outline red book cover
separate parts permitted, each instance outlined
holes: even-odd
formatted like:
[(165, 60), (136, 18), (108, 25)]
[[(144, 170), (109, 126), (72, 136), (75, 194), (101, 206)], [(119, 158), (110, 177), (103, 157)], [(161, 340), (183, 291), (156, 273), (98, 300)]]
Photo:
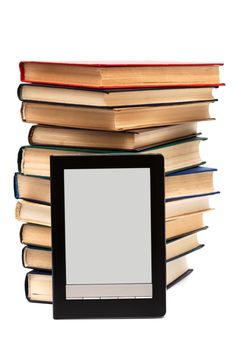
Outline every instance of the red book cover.
[[(72, 66), (103, 67), (165, 67), (184, 67), (191, 66), (189, 67), (208, 66), (222, 66), (224, 63), (217, 63), (186, 62), (173, 62), (151, 61), (103, 61), (99, 62), (93, 61), (67, 62), (62, 62), (32, 61), (22, 61), (19, 63), (20, 73), (20, 78), (22, 82), (38, 83), (37, 81), (33, 80), (27, 80), (25, 77), (25, 64), (29, 63), (36, 64), (54, 65), (67, 66)], [(223, 83), (205, 84), (193, 84), (184, 83), (176, 85), (170, 84), (162, 84), (161, 86), (157, 85), (154, 87), (157, 88), (161, 87), (163, 88), (175, 86), (178, 87), (196, 87), (211, 86), (216, 87), (224, 85)], [(71, 86), (88, 87), (90, 88), (94, 86), (90, 86), (79, 84), (64, 84), (56, 82), (57, 85), (66, 85)], [(47, 81), (40, 81), (39, 83), (44, 84), (53, 85), (55, 82)], [(142, 86), (128, 85), (130, 86), (124, 86), (124, 88), (137, 88)], [(96, 87), (94, 88), (105, 89), (110, 88), (109, 86), (104, 86)], [(118, 88), (122, 88), (122, 86), (116, 85), (111, 86), (111, 89)], [(143, 87), (152, 87), (152, 85), (148, 85), (144, 84)]]

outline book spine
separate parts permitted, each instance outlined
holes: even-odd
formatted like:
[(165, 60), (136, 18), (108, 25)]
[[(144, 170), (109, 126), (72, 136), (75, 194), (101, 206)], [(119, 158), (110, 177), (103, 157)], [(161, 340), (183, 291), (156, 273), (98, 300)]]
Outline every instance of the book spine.
[(22, 257), (22, 264), (24, 268), (28, 268), (25, 263), (26, 263), (25, 258), (25, 253), (27, 246), (25, 246), (22, 250), (22, 254), (21, 259)]
[(35, 130), (37, 126), (35, 125), (34, 125), (30, 128), (28, 136), (28, 141), (30, 145), (33, 145), (34, 144), (33, 139), (33, 135)]
[(193, 269), (189, 269), (181, 275), (169, 284), (167, 285), (167, 289), (169, 289), (181, 281), (186, 277), (192, 273), (193, 271)]
[(20, 79), (23, 83), (25, 80), (25, 73), (24, 66), (24, 62), (21, 61), (19, 64), (20, 75)]
[(30, 272), (28, 272), (25, 277), (25, 281), (24, 286), (26, 299), (30, 302), (31, 302), (31, 301), (28, 296), (29, 287), (28, 284), (29, 284), (28, 281)]
[(26, 146), (22, 146), (22, 148), (21, 146), (18, 152), (17, 159), (18, 172), (19, 171), (21, 173), (23, 173), (22, 161), (23, 159), (23, 154), (25, 147)]
[(24, 102), (22, 102), (20, 110), (21, 118), (24, 123), (26, 121), (25, 114), (25, 106)]
[(17, 96), (20, 101), (23, 101), (22, 97), (22, 93), (24, 84), (20, 84), (18, 87), (17, 92)]
[(14, 195), (16, 199), (19, 199), (20, 197), (19, 189), (18, 184), (18, 173), (15, 173), (13, 179), (13, 185)]
[(19, 239), (21, 244), (25, 244), (23, 242), (23, 232), (25, 224), (22, 224), (19, 232)]

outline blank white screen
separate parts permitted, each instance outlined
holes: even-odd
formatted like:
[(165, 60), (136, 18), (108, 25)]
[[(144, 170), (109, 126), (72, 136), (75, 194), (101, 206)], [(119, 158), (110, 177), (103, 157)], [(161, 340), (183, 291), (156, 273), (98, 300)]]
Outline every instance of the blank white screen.
[(126, 283), (130, 284), (145, 283), (151, 283), (151, 221), (150, 208), (151, 204), (150, 197), (150, 168), (118, 168), (116, 169), (70, 169), (64, 170), (65, 221), (66, 267), (66, 284), (119, 284)]

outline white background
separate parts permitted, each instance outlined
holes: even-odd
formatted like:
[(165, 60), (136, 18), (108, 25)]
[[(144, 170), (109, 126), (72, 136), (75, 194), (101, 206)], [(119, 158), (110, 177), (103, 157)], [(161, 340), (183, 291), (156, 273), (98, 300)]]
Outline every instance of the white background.
[[(232, 226), (232, 106), (231, 99), (233, 95), (232, 20), (231, 1), (200, 0), (192, 1), (136, 1), (112, 1), (108, 0), (90, 1), (48, 1), (9, 1), (1, 2), (0, 16), (1, 50), (1, 82), (0, 87), (1, 104), (0, 209), (1, 241), (0, 266), (1, 270), (0, 309), (2, 323), (0, 340), (2, 349), (10, 349), (16, 341), (17, 348), (22, 349), (77, 348), (82, 349), (120, 349), (165, 348), (178, 349), (217, 348), (228, 349), (232, 348), (232, 315), (233, 311), (232, 258), (233, 237)], [(19, 103), (16, 96), (16, 91), (19, 80), (18, 64), (19, 60), (156, 60), (199, 61), (222, 61), (226, 64), (222, 70), (222, 79), (227, 85), (216, 92), (220, 102), (213, 108), (218, 121), (200, 125), (209, 140), (203, 146), (203, 158), (208, 159), (208, 164), (219, 168), (219, 173), (216, 177), (216, 184), (221, 193), (217, 201), (217, 211), (207, 218), (211, 228), (200, 236), (200, 240), (206, 244), (205, 248), (189, 257), (190, 264), (195, 270), (192, 275), (167, 293), (167, 314), (163, 319), (131, 320), (95, 320), (53, 321), (52, 316), (52, 307), (48, 305), (33, 304), (26, 301), (23, 287), (25, 271), (21, 264), (21, 247), (18, 236), (19, 225), (14, 219), (14, 210), (15, 202), (13, 198), (12, 181), (13, 174), (16, 169), (16, 157), (19, 146), (27, 143), (27, 133), (30, 126), (20, 122)]]

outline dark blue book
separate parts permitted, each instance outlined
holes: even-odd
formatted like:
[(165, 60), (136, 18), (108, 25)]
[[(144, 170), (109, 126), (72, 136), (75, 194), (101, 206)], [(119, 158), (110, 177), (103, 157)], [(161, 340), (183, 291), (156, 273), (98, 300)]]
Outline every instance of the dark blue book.
[[(213, 173), (218, 170), (215, 168), (200, 166), (195, 167), (167, 174), (166, 179), (166, 201), (171, 201), (179, 199), (191, 198), (196, 197), (203, 196), (212, 195), (220, 193), (219, 191), (215, 191), (213, 184)], [(173, 188), (170, 192), (169, 185), (173, 186), (177, 185), (177, 192)]]
[[(53, 303), (52, 296), (52, 275), (51, 271), (33, 270), (27, 273), (25, 279), (25, 293), (26, 297), (29, 302), (40, 303)], [(186, 277), (193, 272), (193, 269), (190, 269), (187, 264), (187, 260), (185, 256), (178, 258), (167, 263), (167, 289), (168, 289), (175, 285)]]
[[(215, 191), (213, 184), (213, 173), (218, 170), (214, 168), (202, 167), (196, 167), (172, 173), (165, 176), (165, 191), (166, 201), (172, 201), (180, 199), (211, 195), (219, 193), (218, 191)], [(14, 177), (14, 191), (16, 199), (24, 199), (39, 203), (50, 204), (50, 178), (46, 177), (33, 176), (16, 173)]]

